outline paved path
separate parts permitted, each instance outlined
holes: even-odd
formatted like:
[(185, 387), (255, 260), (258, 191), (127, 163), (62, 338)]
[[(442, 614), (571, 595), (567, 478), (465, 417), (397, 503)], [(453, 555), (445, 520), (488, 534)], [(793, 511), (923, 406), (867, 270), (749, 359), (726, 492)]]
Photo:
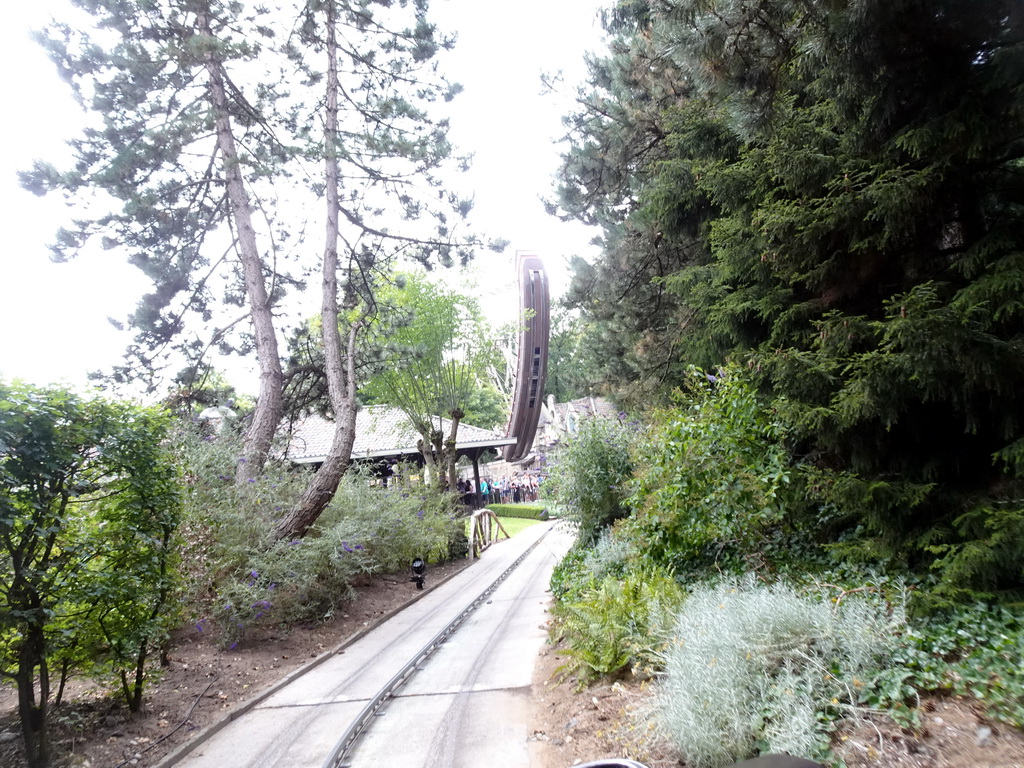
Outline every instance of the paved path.
[(490, 547), (478, 563), (455, 576), (330, 659), (263, 698), (240, 717), (203, 736), (187, 754), (173, 754), (160, 765), (193, 768), (259, 767), (320, 768), (343, 732), (365, 705), (423, 646), (457, 616), (534, 544), (540, 543), (424, 665), (386, 706), (354, 748), (346, 765), (385, 768), (391, 766), (445, 768), (464, 766), (527, 768), (527, 717), (531, 679), (538, 652), (543, 644), (550, 572), (571, 543), (571, 538), (553, 523), (543, 523)]

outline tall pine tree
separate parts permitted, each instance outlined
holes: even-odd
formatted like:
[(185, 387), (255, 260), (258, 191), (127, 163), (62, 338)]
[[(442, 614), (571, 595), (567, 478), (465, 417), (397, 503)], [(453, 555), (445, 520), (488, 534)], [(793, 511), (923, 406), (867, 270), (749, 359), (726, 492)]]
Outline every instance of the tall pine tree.
[[(1022, 343), (1024, 116), (1024, 16), (1018, 4), (1004, 0), (834, 4), (781, 0), (679, 0), (653, 5), (625, 35), (658, 53), (682, 94), (657, 112), (664, 135), (656, 160), (618, 168), (634, 191), (615, 211), (635, 237), (692, 256), (651, 276), (675, 298), (674, 328), (665, 332), (674, 358), (705, 364), (732, 358), (748, 364), (794, 425), (793, 453), (820, 473), (811, 488), (849, 526), (864, 525), (873, 537), (873, 551), (932, 561), (948, 581), (990, 591), (1019, 587), (1022, 577), (1024, 402), (1018, 387), (1024, 370)], [(578, 168), (588, 155), (588, 144), (576, 144), (564, 167), (578, 190), (593, 184)], [(595, 134), (591, 144), (605, 140), (620, 128), (587, 105)], [(656, 101), (666, 85), (617, 92), (641, 107)], [(568, 212), (580, 201), (572, 189), (561, 197)], [(597, 274), (620, 258), (610, 250)]]

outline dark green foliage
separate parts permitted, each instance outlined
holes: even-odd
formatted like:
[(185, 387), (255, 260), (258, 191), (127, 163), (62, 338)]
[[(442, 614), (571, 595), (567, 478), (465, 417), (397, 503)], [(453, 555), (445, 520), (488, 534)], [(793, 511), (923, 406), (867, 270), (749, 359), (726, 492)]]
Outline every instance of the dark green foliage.
[(596, 352), (589, 346), (584, 325), (578, 318), (563, 310), (553, 312), (552, 317), (548, 349), (547, 372), (545, 384), (545, 395), (554, 397), (555, 403), (564, 403), (584, 397), (592, 393), (594, 382), (592, 375), (593, 362), (589, 359)]
[(577, 672), (581, 686), (593, 678), (631, 669), (636, 673), (649, 672), (660, 664), (659, 657), (675, 619), (675, 613), (683, 599), (683, 592), (671, 575), (662, 570), (648, 566), (629, 571), (623, 575), (610, 575), (587, 582), (572, 600), (559, 602), (555, 610), (556, 623), (555, 630), (565, 638), (569, 647), (566, 653), (568, 660), (562, 668), (563, 672)]
[(555, 600), (568, 602), (575, 598), (578, 586), (585, 578), (586, 574), (585, 567), (586, 547), (577, 544), (573, 547), (567, 553), (554, 567), (551, 580), (551, 590)]
[(163, 414), (131, 405), (84, 399), (64, 390), (0, 383), (0, 673), (18, 684), (20, 717), (30, 766), (46, 766), (50, 753), (46, 725), (51, 694), (50, 671), (80, 664), (90, 673), (98, 663), (117, 676), (130, 709), (140, 708), (148, 654), (161, 643), (174, 618), (175, 546), (179, 500), (176, 470), (163, 448), (168, 422)]
[(251, 398), (239, 395), (233, 385), (229, 383), (224, 375), (206, 364), (198, 366), (186, 366), (174, 378), (171, 386), (163, 400), (164, 404), (177, 415), (184, 418), (196, 418), (205, 409), (213, 407), (228, 407), (237, 414), (240, 409), (252, 408)]
[(730, 359), (748, 367), (788, 428), (786, 444), (794, 462), (807, 466), (806, 492), (828, 520), (827, 536), (856, 533), (861, 555), (939, 571), (941, 591), (953, 597), (961, 590), (1006, 597), (1020, 594), (1024, 484), (1020, 461), (1024, 424), (1024, 316), (1020, 299), (1024, 285), (1024, 14), (1009, 0), (943, 1), (929, 5), (878, 0), (854, 4), (809, 4), (784, 0), (674, 0), (613, 21), (610, 54), (593, 65), (590, 92), (582, 94), (560, 192), (564, 213), (604, 224), (606, 250), (597, 264), (577, 269), (575, 296), (604, 346), (606, 382), (657, 399), (682, 380), (687, 363), (713, 368)]

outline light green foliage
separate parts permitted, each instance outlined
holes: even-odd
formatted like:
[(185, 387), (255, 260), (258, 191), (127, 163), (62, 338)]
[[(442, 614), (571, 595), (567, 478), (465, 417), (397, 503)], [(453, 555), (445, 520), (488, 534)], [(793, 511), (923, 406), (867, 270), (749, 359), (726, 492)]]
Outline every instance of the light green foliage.
[(578, 434), (574, 435), (552, 460), (554, 464), (549, 477), (542, 486), (542, 492), (557, 501), (566, 518), (579, 526), (579, 538), (584, 545), (594, 542), (605, 528), (629, 513), (624, 501), (628, 495), (628, 484), (633, 472), (633, 463), (630, 453), (630, 445), (635, 436), (635, 425), (623, 420), (598, 419), (583, 420), (580, 424)]
[[(303, 539), (277, 540), (273, 534), (273, 523), (303, 491), (306, 473), (270, 463), (264, 474), (241, 486), (233, 482), (239, 442), (227, 433), (215, 438), (186, 433), (180, 437), (179, 452), (189, 469), (186, 533), (190, 544), (185, 566), (189, 584), (190, 609), (199, 631), (218, 631), (223, 642), (240, 642), (252, 626), (324, 619), (353, 592), (353, 581), (359, 574), (404, 572), (414, 558), (422, 557), (434, 562), (446, 559), (459, 534), (460, 521), (454, 518), (451, 498), (422, 488), (383, 488), (371, 484), (371, 475), (355, 466), (345, 475), (335, 496), (309, 533)], [(216, 626), (210, 628), (204, 617), (214, 617)]]
[[(469, 406), (477, 408), (477, 414), (493, 423), (496, 403), (493, 397), (484, 396), (480, 390), (491, 390), (484, 367), (487, 330), (475, 299), (431, 283), (419, 275), (402, 275), (396, 284), (380, 289), (380, 302), (393, 307), (396, 314), (404, 319), (398, 323), (393, 316), (378, 319), (378, 325), (386, 331), (390, 354), (385, 363), (361, 389), (363, 395), (376, 401), (387, 403), (402, 410), (422, 438), (422, 452), (431, 483), (447, 476), (451, 487), (455, 487), (455, 450), (458, 423), (466, 417)], [(441, 417), (450, 420), (449, 430), (442, 430)]]
[(677, 409), (660, 413), (640, 443), (635, 462), (637, 473), (634, 492), (628, 502), (637, 512), (625, 525), (623, 532), (643, 544), (646, 552), (653, 560), (675, 568), (688, 568), (731, 557), (741, 558), (727, 565), (742, 565), (742, 559), (764, 554), (767, 532), (781, 525), (785, 515), (790, 470), (787, 455), (780, 442), (784, 428), (761, 403), (750, 381), (732, 366), (713, 376), (694, 369), (690, 373), (689, 386)]
[(557, 619), (555, 631), (564, 636), (568, 644), (567, 661), (562, 671), (578, 673), (582, 684), (594, 676), (608, 675), (627, 668), (638, 674), (649, 674), (660, 665), (660, 659), (683, 594), (675, 579), (666, 571), (648, 565), (620, 574), (595, 575), (579, 586), (572, 599), (559, 602), (554, 612)]
[(18, 683), (20, 714), (29, 765), (46, 765), (49, 750), (45, 724), (51, 695), (49, 675), (60, 664), (65, 675), (76, 666), (87, 671), (106, 669), (118, 676), (130, 709), (140, 707), (148, 653), (162, 640), (176, 615), (173, 604), (175, 540), (179, 500), (175, 469), (163, 446), (168, 421), (162, 413), (127, 404), (81, 398), (65, 390), (0, 382), (0, 672)]
[(583, 567), (595, 580), (601, 580), (608, 576), (622, 576), (627, 572), (630, 562), (636, 560), (636, 552), (632, 543), (624, 537), (615, 535), (611, 530), (604, 530), (593, 547), (584, 551)]
[(463, 409), (463, 422), (467, 424), (485, 429), (499, 430), (504, 428), (507, 423), (509, 415), (508, 400), (489, 381), (479, 378), (475, 386), (470, 392)]
[(751, 580), (695, 588), (679, 612), (672, 641), (664, 655), (665, 667), (657, 695), (657, 708), (653, 715), (660, 729), (694, 768), (716, 768), (759, 752), (784, 752), (805, 757), (822, 757), (828, 748), (827, 722), (837, 709), (858, 704), (865, 690), (872, 688), (872, 677), (893, 651), (905, 620), (899, 607), (891, 612), (882, 602), (851, 594), (839, 603), (800, 593), (786, 585), (767, 586)]

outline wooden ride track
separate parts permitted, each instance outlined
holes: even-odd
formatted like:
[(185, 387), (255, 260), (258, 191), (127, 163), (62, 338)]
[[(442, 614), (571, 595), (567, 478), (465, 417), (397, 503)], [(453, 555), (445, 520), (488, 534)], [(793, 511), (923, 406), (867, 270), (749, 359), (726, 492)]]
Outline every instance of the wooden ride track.
[(541, 259), (537, 255), (525, 254), (519, 257), (520, 306), (522, 311), (523, 325), (519, 340), (517, 372), (511, 413), (506, 436), (516, 438), (517, 442), (502, 449), (505, 461), (519, 461), (529, 453), (535, 436), (544, 399), (550, 327), (550, 303), (547, 276)]

